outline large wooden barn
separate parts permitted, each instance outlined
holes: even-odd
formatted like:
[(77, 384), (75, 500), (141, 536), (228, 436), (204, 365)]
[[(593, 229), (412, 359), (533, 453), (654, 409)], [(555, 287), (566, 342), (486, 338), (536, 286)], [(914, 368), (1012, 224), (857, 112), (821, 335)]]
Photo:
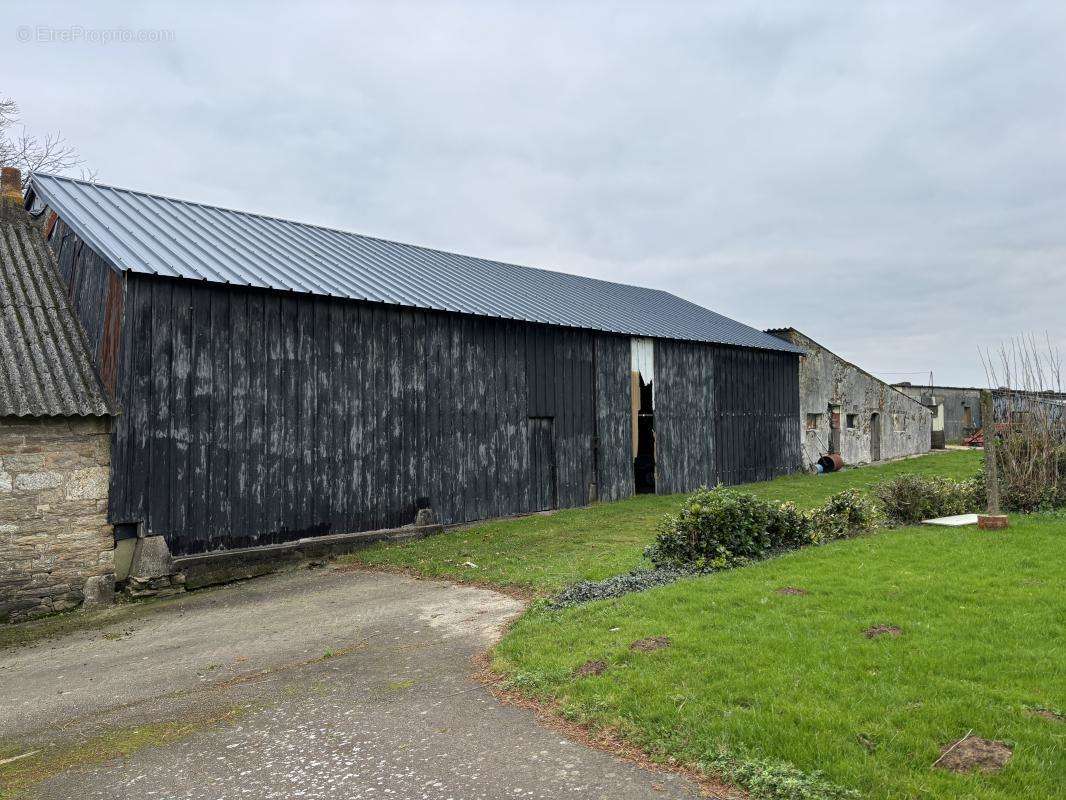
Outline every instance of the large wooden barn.
[(310, 225), (40, 174), (30, 184), (26, 202), (52, 248), (101, 375), (122, 410), (113, 430), (110, 522), (164, 536), (175, 555), (287, 541), (321, 534), (372, 530), (411, 524), (422, 507), (447, 524), (625, 498), (637, 491), (680, 492), (712, 484), (768, 479), (800, 467), (798, 347), (664, 292), (462, 256)]

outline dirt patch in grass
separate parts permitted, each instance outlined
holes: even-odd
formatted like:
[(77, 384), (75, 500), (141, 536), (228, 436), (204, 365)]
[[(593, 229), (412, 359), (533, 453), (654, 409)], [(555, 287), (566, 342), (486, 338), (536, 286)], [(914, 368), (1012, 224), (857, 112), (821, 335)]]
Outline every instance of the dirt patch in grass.
[(1027, 713), (1031, 716), (1039, 717), (1045, 719), (1055, 722), (1062, 723), (1066, 723), (1066, 716), (1046, 708), (1040, 707), (1027, 709)]
[(601, 660), (588, 660), (574, 671), (575, 677), (585, 677), (602, 675), (607, 669), (607, 663)]
[(861, 733), (856, 736), (858, 742), (862, 745), (867, 752), (872, 754), (877, 751), (878, 746), (876, 741), (872, 737)]
[(945, 746), (941, 751), (941, 756), (933, 766), (956, 773), (968, 773), (973, 772), (990, 773), (997, 772), (1005, 766), (1012, 756), (1012, 748), (1004, 742), (985, 739), (970, 735), (963, 739)]
[(866, 638), (872, 639), (887, 635), (894, 638), (901, 636), (903, 632), (901, 628), (893, 625), (880, 624), (880, 625), (873, 626), (864, 630), (863, 633)]
[(787, 586), (781, 588), (776, 591), (776, 594), (786, 596), (804, 596), (809, 594), (808, 590), (796, 587)]
[(637, 640), (630, 644), (630, 649), (637, 652), (651, 652), (666, 648), (671, 645), (671, 639), (667, 636), (653, 636)]
[(491, 657), (489, 653), (483, 653), (473, 658), (475, 678), (501, 703), (531, 711), (541, 725), (581, 745), (607, 753), (647, 771), (680, 776), (696, 785), (704, 797), (714, 800), (750, 800), (749, 793), (725, 783), (701, 771), (679, 763), (661, 763), (653, 760), (645, 751), (625, 741), (614, 729), (596, 729), (563, 718), (559, 704), (555, 702), (541, 702), (506, 687), (506, 679), (491, 669)]

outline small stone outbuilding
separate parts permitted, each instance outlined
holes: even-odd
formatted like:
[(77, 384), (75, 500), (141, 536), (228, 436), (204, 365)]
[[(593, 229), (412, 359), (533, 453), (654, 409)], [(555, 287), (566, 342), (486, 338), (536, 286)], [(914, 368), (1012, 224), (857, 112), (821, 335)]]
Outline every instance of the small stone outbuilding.
[(981, 389), (974, 387), (921, 386), (905, 382), (894, 384), (895, 388), (912, 398), (937, 410), (938, 422), (947, 443), (958, 443), (981, 428)]
[(3, 168), (0, 207), (0, 622), (19, 621), (74, 608), (88, 597), (111, 598), (114, 582), (114, 535), (107, 519), (111, 420), (117, 411), (94, 367), (83, 332), (70, 307), (50, 251), (24, 211), (18, 170)]
[(800, 423), (804, 462), (810, 468), (821, 456), (837, 452), (846, 464), (860, 464), (892, 460), (930, 451), (933, 415), (929, 408), (834, 353), (793, 327), (767, 331), (803, 349), (807, 354), (800, 359), (799, 375), (800, 393)]

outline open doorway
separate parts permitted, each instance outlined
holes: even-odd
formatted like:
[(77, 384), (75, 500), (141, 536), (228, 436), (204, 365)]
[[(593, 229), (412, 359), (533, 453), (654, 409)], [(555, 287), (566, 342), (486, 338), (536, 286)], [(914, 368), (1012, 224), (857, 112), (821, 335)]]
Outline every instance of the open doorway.
[(881, 416), (878, 412), (871, 413), (870, 424), (871, 462), (876, 462), (881, 460)]
[(635, 492), (640, 493), (655, 493), (655, 450), (654, 413), (652, 383), (645, 384), (638, 375), (637, 388), (639, 400), (636, 431), (636, 444), (634, 464), (635, 474)]
[(632, 365), (631, 370), (632, 440), (634, 459), (634, 484), (636, 493), (654, 493), (656, 489), (656, 480), (654, 410), (654, 339), (634, 338), (631, 342)]

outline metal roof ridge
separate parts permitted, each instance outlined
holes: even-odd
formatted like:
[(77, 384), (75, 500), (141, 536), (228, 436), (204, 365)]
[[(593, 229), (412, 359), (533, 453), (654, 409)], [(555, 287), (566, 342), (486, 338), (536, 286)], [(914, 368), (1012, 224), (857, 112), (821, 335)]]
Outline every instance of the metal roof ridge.
[(548, 268), (497, 260), (446, 249), (385, 238), (342, 228), (328, 226), (275, 215), (245, 210), (113, 185), (100, 182), (41, 172), (31, 176), (31, 185), (38, 178), (78, 184), (95, 188), (127, 193), (169, 202), (197, 206), (203, 208), (309, 228), (376, 241), (391, 245), (412, 248), (433, 253), (444, 253), (477, 261), (551, 274), (556, 274), (611, 286), (621, 286), (666, 293), (678, 297), (667, 290), (654, 287), (608, 280), (566, 271), (558, 268)]

